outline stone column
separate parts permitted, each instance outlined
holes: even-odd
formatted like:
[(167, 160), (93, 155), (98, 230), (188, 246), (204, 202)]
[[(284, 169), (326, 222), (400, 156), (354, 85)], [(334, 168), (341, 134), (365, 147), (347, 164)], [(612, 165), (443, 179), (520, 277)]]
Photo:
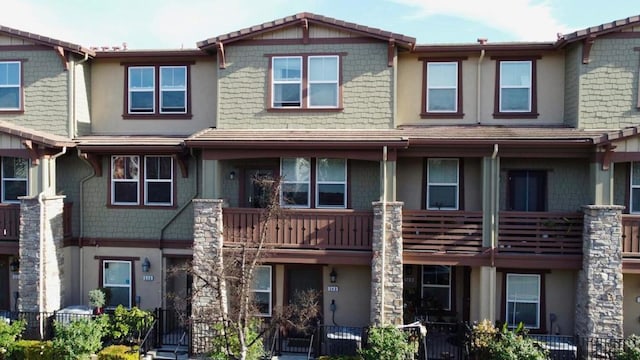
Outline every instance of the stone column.
[(64, 295), (63, 276), (64, 257), (62, 241), (63, 237), (63, 202), (64, 196), (46, 196), (41, 199), (21, 197), (19, 251), (20, 257), (19, 294), (18, 309), (21, 311), (52, 312), (60, 309)]
[(216, 282), (216, 268), (221, 269), (223, 260), (222, 255), (223, 240), (222, 213), (223, 200), (215, 199), (193, 199), (194, 215), (193, 268), (192, 316), (193, 322), (193, 345), (195, 353), (205, 353), (209, 348), (208, 343), (211, 333), (211, 321), (215, 314), (220, 315), (221, 306), (226, 306), (226, 297), (224, 297), (224, 288), (220, 289), (207, 286), (202, 278), (206, 279), (212, 283)]
[(402, 324), (403, 320), (403, 268), (402, 255), (403, 251), (402, 234), (402, 202), (387, 202), (385, 210), (382, 202), (373, 202), (373, 209), (374, 214), (372, 248), (373, 255), (372, 260), (372, 274), (371, 309), (370, 322), (375, 325)]
[(578, 276), (576, 299), (575, 334), (582, 337), (623, 337), (623, 286), (621, 236), (622, 232), (621, 221), (621, 212), (624, 207), (609, 205), (592, 205), (584, 207), (583, 254), (583, 264)]

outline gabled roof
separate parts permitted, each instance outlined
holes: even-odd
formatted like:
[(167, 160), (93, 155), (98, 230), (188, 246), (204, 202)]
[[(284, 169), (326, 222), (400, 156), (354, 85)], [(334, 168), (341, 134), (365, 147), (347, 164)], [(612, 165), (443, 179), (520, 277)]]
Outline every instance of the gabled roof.
[(3, 133), (21, 138), (25, 140), (29, 140), (35, 143), (50, 147), (75, 147), (76, 144), (70, 139), (59, 135), (55, 135), (14, 124), (10, 122), (0, 121), (0, 133)]
[(559, 35), (558, 41), (556, 42), (556, 46), (561, 47), (586, 38), (593, 38), (614, 32), (620, 31), (626, 28), (636, 26), (640, 26), (640, 14), (622, 19), (587, 28), (575, 31), (569, 34)]
[(71, 43), (59, 40), (36, 34), (0, 25), (0, 33), (8, 36), (18, 38), (36, 43), (42, 45), (54, 47), (60, 47), (67, 51), (75, 53), (83, 56), (87, 54), (92, 57), (95, 56), (95, 52), (89, 49), (76, 44)]
[(411, 49), (415, 44), (416, 39), (403, 35), (344, 21), (307, 12), (303, 12), (290, 16), (247, 28), (204, 40), (197, 43), (198, 47), (202, 49), (207, 49), (215, 46), (219, 43), (226, 44), (253, 37), (260, 34), (291, 26), (304, 21), (338, 29), (385, 41), (393, 40), (400, 46)]

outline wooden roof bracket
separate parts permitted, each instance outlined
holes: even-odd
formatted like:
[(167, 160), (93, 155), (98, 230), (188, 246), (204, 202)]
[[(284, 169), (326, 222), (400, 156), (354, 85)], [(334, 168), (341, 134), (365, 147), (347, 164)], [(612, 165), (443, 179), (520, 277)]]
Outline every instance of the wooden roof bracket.
[(188, 178), (188, 152), (184, 152), (177, 154), (173, 154), (172, 156), (178, 165), (181, 171), (182, 177), (184, 178)]
[(388, 67), (393, 67), (395, 55), (395, 40), (392, 38), (389, 39), (388, 48)]
[(223, 42), (218, 42), (217, 45), (217, 51), (219, 66), (220, 69), (225, 69), (226, 67), (226, 59), (224, 47)]
[(64, 70), (68, 71), (69, 69), (69, 63), (65, 55), (64, 50), (61, 46), (56, 46), (55, 45), (54, 50), (60, 59)]
[(613, 157), (613, 153), (616, 147), (616, 146), (610, 143), (604, 146), (605, 153), (604, 154), (601, 161), (601, 169), (604, 171), (608, 171)]
[(79, 152), (79, 156), (86, 161), (91, 166), (94, 171), (96, 177), (102, 177), (102, 156), (97, 154), (89, 153)]
[(590, 63), (590, 52), (595, 41), (596, 37), (597, 36), (591, 35), (590, 35), (583, 40), (582, 56), (582, 64), (586, 64)]
[(309, 35), (309, 24), (308, 19), (304, 18), (305, 19), (301, 19), (301, 22), (303, 34), (303, 44), (308, 44), (310, 40)]
[(39, 165), (40, 161), (39, 162), (40, 156), (38, 149), (38, 145), (33, 143), (31, 140), (26, 140), (26, 139), (22, 141), (22, 145), (28, 150), (30, 160), (33, 165)]

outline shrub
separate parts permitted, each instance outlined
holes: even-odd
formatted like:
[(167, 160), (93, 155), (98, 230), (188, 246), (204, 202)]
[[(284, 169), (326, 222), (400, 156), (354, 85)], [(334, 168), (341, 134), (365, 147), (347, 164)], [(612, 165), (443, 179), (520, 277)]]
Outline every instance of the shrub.
[(123, 345), (111, 345), (101, 350), (98, 354), (98, 360), (139, 360), (140, 355), (137, 346), (132, 347)]
[(140, 344), (141, 339), (146, 331), (153, 322), (153, 314), (135, 307), (127, 309), (120, 304), (115, 310), (111, 318), (108, 331), (111, 338), (116, 344)]
[(102, 289), (99, 288), (91, 290), (88, 293), (89, 302), (92, 307), (97, 308), (101, 308), (105, 305), (106, 301), (106, 295), (105, 293)]
[(13, 323), (9, 324), (3, 320), (0, 320), (0, 359), (10, 356), (15, 344), (16, 338), (24, 331), (26, 323), (22, 320), (14, 321)]
[(368, 334), (368, 340), (366, 348), (359, 351), (360, 355), (366, 360), (377, 360), (381, 359), (390, 360), (403, 360), (409, 357), (413, 356), (413, 348), (408, 342), (407, 334), (393, 326), (387, 326), (383, 327), (371, 327)]
[(27, 340), (20, 340), (15, 343), (13, 354), (8, 359), (15, 360), (48, 360), (57, 358), (54, 353), (51, 341)]
[(474, 326), (472, 331), (470, 348), (472, 354), (476, 359), (489, 360), (543, 360), (547, 359), (547, 351), (543, 349), (538, 342), (525, 336), (526, 332), (522, 323), (515, 330), (509, 330), (505, 323), (500, 331), (493, 326), (488, 320), (484, 320), (479, 324)]
[(102, 346), (102, 338), (105, 334), (105, 330), (108, 319), (104, 315), (92, 320), (84, 318), (77, 319), (66, 325), (57, 321), (54, 322), (55, 337), (53, 341), (53, 347), (55, 352), (61, 357), (66, 360), (73, 360), (87, 358), (89, 354), (97, 352)]
[[(225, 329), (222, 323), (218, 323), (213, 326), (213, 333), (215, 334), (212, 339), (212, 351), (208, 354), (210, 359), (217, 360), (226, 360), (233, 357), (234, 354), (237, 357), (240, 353), (240, 343), (235, 326), (230, 325)], [(249, 327), (245, 337), (247, 345), (252, 344), (248, 347), (246, 360), (255, 360), (262, 359), (264, 353), (263, 340), (259, 338), (260, 334), (260, 321), (254, 320)], [(223, 336), (225, 330), (228, 336)]]
[(625, 339), (623, 344), (623, 348), (615, 353), (614, 359), (619, 360), (640, 360), (640, 336), (634, 334)]

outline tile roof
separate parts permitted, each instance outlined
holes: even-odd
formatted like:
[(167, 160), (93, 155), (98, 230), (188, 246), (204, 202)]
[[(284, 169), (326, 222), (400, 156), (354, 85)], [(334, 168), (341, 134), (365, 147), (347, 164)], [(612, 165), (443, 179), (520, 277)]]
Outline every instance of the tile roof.
[(79, 45), (63, 41), (32, 33), (0, 25), (0, 32), (8, 36), (19, 38), (39, 44), (55, 47), (59, 46), (68, 51), (83, 55), (87, 54), (90, 56), (96, 56), (94, 51)]
[(571, 33), (561, 35), (560, 34), (556, 45), (560, 47), (565, 45), (582, 39), (588, 37), (594, 37), (613, 32), (619, 31), (625, 28), (635, 26), (640, 26), (640, 15), (637, 15), (625, 18), (583, 29), (575, 31)]
[(415, 44), (416, 39), (400, 34), (394, 33), (379, 29), (361, 25), (307, 12), (297, 14), (250, 27), (211, 38), (198, 42), (197, 46), (204, 49), (212, 47), (221, 42), (226, 44), (232, 42), (249, 38), (268, 31), (272, 31), (280, 28), (290, 26), (295, 23), (303, 20), (322, 25), (337, 28), (386, 41), (393, 39), (400, 45), (411, 49)]
[(70, 139), (62, 136), (50, 134), (45, 132), (32, 129), (18, 125), (5, 121), (0, 121), (0, 133), (3, 133), (21, 138), (26, 140), (30, 140), (36, 143), (51, 147), (74, 147), (75, 143)]

